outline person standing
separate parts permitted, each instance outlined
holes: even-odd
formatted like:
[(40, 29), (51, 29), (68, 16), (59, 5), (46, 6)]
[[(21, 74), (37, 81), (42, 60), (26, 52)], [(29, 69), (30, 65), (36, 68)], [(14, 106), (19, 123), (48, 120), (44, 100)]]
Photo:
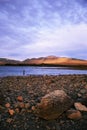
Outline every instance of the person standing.
[(23, 77), (25, 74), (25, 70), (23, 70)]

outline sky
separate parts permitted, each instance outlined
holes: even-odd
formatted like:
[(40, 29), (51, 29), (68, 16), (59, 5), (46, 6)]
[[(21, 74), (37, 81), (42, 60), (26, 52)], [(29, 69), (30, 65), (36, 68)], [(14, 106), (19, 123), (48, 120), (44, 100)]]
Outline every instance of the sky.
[(83, 59), (87, 59), (87, 0), (0, 0), (0, 57), (13, 59), (22, 60), (29, 58), (38, 57), (42, 57), (52, 55), (63, 57), (70, 57)]

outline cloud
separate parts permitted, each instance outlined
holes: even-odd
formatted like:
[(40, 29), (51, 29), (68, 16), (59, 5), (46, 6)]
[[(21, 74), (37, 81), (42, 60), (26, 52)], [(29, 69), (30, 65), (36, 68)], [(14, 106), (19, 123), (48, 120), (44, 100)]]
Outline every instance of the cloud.
[[(29, 50), (28, 51), (33, 53), (34, 52), (40, 52), (38, 53), (42, 52), (45, 53), (45, 54), (49, 52), (49, 53), (53, 52), (57, 54), (57, 53), (64, 52), (62, 53), (69, 51), (73, 51), (77, 50), (77, 53), (80, 49), (80, 51), (85, 48), (87, 48), (86, 36), (87, 32), (87, 25), (81, 24), (82, 25), (65, 26), (62, 28), (57, 29), (53, 31), (53, 29), (47, 29), (43, 30), (43, 29), (38, 32), (39, 35), (34, 44), (24, 45), (25, 50)], [(38, 49), (39, 47), (39, 51)]]
[(85, 0), (83, 3), (83, 0), (78, 1), (72, 0), (73, 1), (68, 0), (64, 1), (65, 0), (43, 0), (45, 1), (39, 0), (31, 0), (33, 1), (25, 0), (27, 1), (21, 0), (15, 0), (7, 2), (4, 0), (4, 4), (0, 3), (0, 36), (1, 34), (0, 41), (0, 53), (1, 51), (0, 57), (6, 57), (20, 59), (24, 59), (27, 57), (36, 57), (50, 55), (68, 56), (73, 57), (79, 57), (86, 58), (87, 56), (85, 49), (86, 47), (87, 49), (87, 35), (86, 37), (87, 31), (87, 8), (85, 5)]

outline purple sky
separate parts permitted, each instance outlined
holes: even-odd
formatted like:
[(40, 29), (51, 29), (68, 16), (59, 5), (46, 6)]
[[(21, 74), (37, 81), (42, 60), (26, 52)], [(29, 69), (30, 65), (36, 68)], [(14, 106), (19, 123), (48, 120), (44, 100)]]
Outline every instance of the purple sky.
[(76, 58), (87, 59), (87, 0), (0, 0), (0, 57), (4, 57), (9, 58), (22, 60), (28, 58), (46, 56), (51, 55), (67, 57), (72, 57)]

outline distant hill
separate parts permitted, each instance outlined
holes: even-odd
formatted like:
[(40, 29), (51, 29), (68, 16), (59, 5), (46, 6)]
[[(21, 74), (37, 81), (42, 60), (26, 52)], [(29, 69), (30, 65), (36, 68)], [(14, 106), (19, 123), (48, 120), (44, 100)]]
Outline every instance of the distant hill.
[(21, 62), (17, 60), (10, 59), (4, 58), (0, 58), (0, 65), (14, 65), (22, 63)]
[(27, 59), (23, 61), (20, 61), (3, 58), (0, 58), (0, 65), (30, 65), (33, 66), (31, 65), (36, 66), (34, 65), (39, 66), (83, 66), (87, 67), (87, 60), (78, 59), (74, 58), (61, 57), (51, 56), (46, 56), (48, 57), (43, 57), (35, 58)]
[(54, 56), (53, 56), (46, 56), (48, 57), (43, 57), (37, 58), (27, 59), (23, 61), (24, 64), (28, 64), (32, 65), (30, 64), (41, 65), (56, 65), (69, 66), (76, 66), (83, 65), (87, 66), (87, 60), (78, 59), (74, 58), (58, 57)]

